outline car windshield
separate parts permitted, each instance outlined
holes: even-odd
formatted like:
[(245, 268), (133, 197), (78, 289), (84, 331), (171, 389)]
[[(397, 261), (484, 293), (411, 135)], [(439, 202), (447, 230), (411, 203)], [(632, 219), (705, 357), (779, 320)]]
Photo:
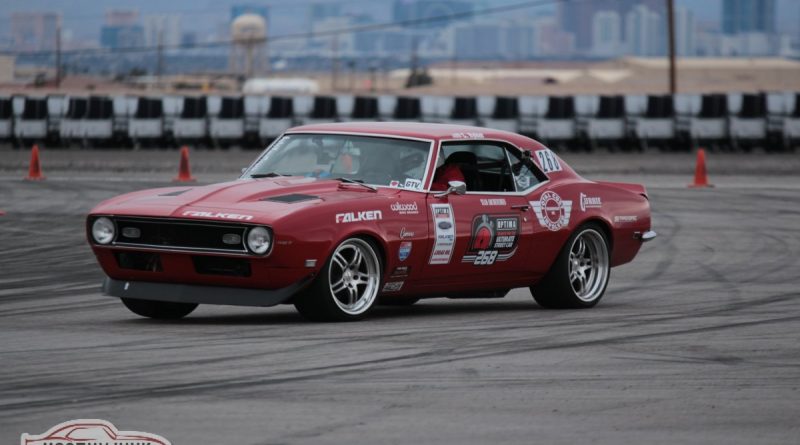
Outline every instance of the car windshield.
[(430, 142), (381, 137), (359, 136), (336, 134), (287, 134), (276, 141), (260, 159), (246, 172), (245, 177), (298, 176), (321, 178), (342, 178), (378, 186), (386, 186), (417, 190), (422, 190), (424, 177), (428, 161)]

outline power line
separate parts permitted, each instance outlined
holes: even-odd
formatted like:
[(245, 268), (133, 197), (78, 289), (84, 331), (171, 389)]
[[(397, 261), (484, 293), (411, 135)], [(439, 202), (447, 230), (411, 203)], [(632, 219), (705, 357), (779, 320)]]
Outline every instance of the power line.
[[(555, 4), (584, 2), (589, 0), (534, 0), (524, 2), (469, 11), (405, 20), (364, 25), (347, 28), (335, 29), (316, 33), (312, 32), (295, 33), (249, 40), (253, 43), (264, 43), (280, 41), (336, 36), (343, 34), (367, 32), (391, 28), (426, 24), (468, 18), (478, 15), (488, 15)], [(158, 50), (158, 46), (138, 46), (134, 47), (86, 49), (62, 51), (62, 55), (98, 54), (109, 54), (150, 52)], [(185, 49), (205, 49), (229, 46), (237, 42), (231, 40), (200, 43), (171, 45), (163, 45), (162, 50)], [(11, 53), (10, 54), (20, 56), (48, 56), (54, 54), (52, 50)]]

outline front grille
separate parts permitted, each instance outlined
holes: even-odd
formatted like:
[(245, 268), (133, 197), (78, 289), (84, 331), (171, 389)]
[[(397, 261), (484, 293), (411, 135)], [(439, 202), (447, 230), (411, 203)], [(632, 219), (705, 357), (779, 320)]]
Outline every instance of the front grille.
[(113, 245), (118, 246), (143, 247), (176, 250), (222, 252), (244, 254), (248, 253), (244, 243), (247, 226), (206, 222), (159, 219), (131, 218), (116, 218), (117, 236)]

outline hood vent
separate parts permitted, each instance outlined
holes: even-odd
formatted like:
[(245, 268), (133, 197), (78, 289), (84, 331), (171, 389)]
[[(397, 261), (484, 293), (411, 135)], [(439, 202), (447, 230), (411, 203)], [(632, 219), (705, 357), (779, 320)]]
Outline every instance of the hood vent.
[(290, 195), (285, 195), (265, 198), (261, 201), (269, 201), (287, 203), (293, 203), (305, 201), (310, 200), (321, 199), (317, 196), (300, 194), (288, 194)]
[(167, 193), (163, 194), (158, 195), (160, 196), (177, 196), (182, 194), (190, 190), (191, 190), (191, 188), (187, 188), (189, 189), (180, 190)]

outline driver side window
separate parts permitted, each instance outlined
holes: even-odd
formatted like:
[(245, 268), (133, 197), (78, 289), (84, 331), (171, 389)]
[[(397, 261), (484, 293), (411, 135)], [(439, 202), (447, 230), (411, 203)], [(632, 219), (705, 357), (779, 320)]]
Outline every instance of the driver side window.
[(468, 192), (513, 192), (526, 189), (539, 182), (537, 175), (524, 163), (517, 151), (511, 149), (500, 143), (473, 141), (459, 141), (442, 143), (442, 154), (445, 165), (456, 165), (466, 181)]

